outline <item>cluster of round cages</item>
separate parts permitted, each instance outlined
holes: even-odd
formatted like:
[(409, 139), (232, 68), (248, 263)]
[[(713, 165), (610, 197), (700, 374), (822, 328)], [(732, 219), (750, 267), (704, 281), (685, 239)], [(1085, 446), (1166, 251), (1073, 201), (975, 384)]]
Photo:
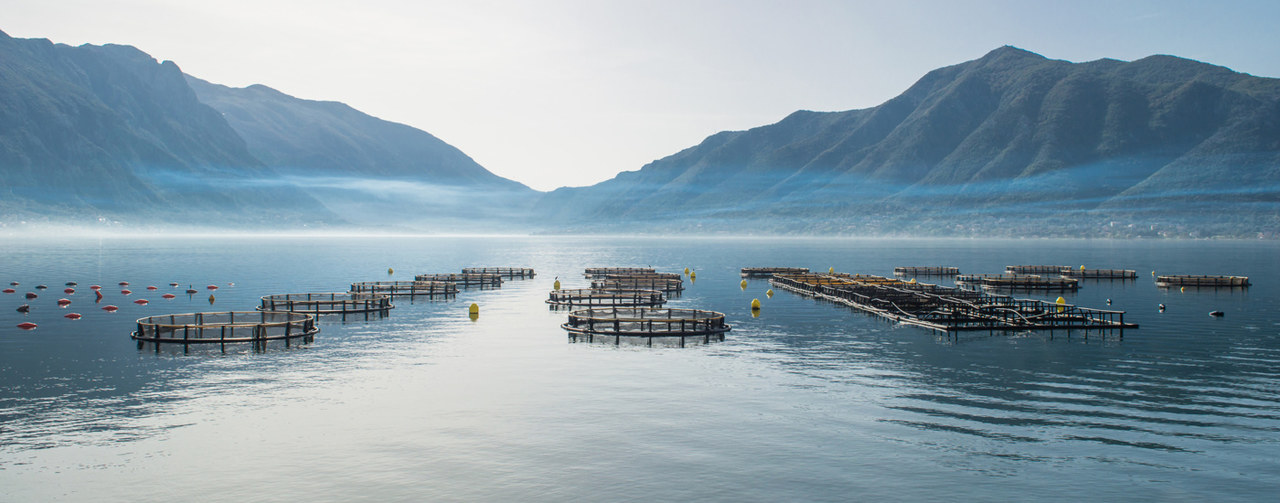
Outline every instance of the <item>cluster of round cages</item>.
[(684, 347), (690, 342), (707, 344), (724, 340), (724, 334), (732, 328), (725, 323), (725, 314), (706, 310), (646, 307), (623, 308), (615, 307), (572, 311), (561, 328), (567, 330), (572, 341), (596, 342), (597, 339), (619, 345), (624, 341), (643, 343), (651, 347), (655, 344)]
[(661, 307), (667, 300), (661, 291), (640, 289), (626, 290), (592, 289), (565, 289), (550, 291), (548, 300), (544, 301), (554, 309), (569, 308), (574, 306), (597, 307)]
[(344, 320), (350, 315), (363, 315), (365, 319), (375, 316), (385, 316), (389, 310), (395, 307), (391, 302), (390, 295), (385, 293), (328, 292), (324, 293), (302, 293), (269, 295), (261, 297), (261, 303), (257, 310), (262, 311), (275, 311), (312, 314), (313, 315), (341, 315)]
[(242, 343), (265, 344), (272, 341), (283, 341), (286, 347), (298, 340), (305, 343), (311, 342), (319, 331), (312, 314), (266, 311), (229, 311), (158, 315), (138, 319), (136, 331), (130, 337), (138, 341), (140, 349), (145, 342), (155, 343), (157, 352), (162, 344), (227, 344)]

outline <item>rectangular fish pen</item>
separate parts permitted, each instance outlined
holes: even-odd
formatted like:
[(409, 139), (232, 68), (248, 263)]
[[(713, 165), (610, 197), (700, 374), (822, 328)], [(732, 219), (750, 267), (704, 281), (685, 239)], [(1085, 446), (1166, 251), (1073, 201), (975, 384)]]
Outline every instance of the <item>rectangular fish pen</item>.
[(769, 278), (776, 274), (801, 274), (810, 272), (809, 268), (795, 267), (746, 267), (741, 269), (741, 277), (746, 278)]
[(960, 273), (958, 267), (938, 266), (906, 266), (902, 267), (894, 267), (894, 274), (897, 276), (955, 276)]
[(595, 338), (611, 338), (614, 344), (620, 344), (623, 338), (637, 338), (646, 340), (651, 347), (654, 339), (679, 338), (679, 347), (684, 347), (687, 338), (702, 339), (703, 344), (715, 341), (723, 341), (725, 333), (731, 330), (730, 325), (725, 324), (725, 314), (706, 310), (643, 307), (621, 308), (614, 307), (589, 309), (570, 312), (567, 323), (561, 325), (576, 341), (579, 336), (593, 343)]
[(1138, 328), (1136, 324), (1124, 323), (1124, 312), (1086, 308), (1078, 306), (1015, 298), (930, 284), (901, 282), (882, 278), (878, 280), (846, 280), (820, 275), (775, 276), (770, 283), (785, 290), (821, 298), (849, 306), (860, 311), (902, 323), (919, 326), (947, 333), (963, 331), (989, 330), (1119, 329)]
[(1201, 275), (1161, 275), (1156, 277), (1156, 285), (1163, 288), (1188, 286), (1195, 287), (1224, 288), (1245, 288), (1250, 286), (1249, 277), (1243, 276)]
[(458, 294), (459, 290), (453, 282), (431, 281), (370, 281), (351, 283), (350, 291), (354, 293), (379, 293), (394, 296), (450, 296)]
[(955, 282), (959, 285), (978, 286), (985, 289), (1006, 290), (1074, 291), (1079, 289), (1079, 280), (1065, 277), (1046, 277), (1037, 275), (1021, 274), (988, 275), (984, 274), (957, 275)]
[(496, 274), (505, 279), (522, 279), (535, 277), (535, 271), (531, 268), (505, 267), (471, 267), (460, 270), (464, 274)]
[(415, 276), (415, 281), (449, 282), (459, 286), (466, 287), (495, 288), (501, 287), (503, 283), (503, 279), (500, 275), (492, 273), (441, 273), (439, 274), (420, 274)]

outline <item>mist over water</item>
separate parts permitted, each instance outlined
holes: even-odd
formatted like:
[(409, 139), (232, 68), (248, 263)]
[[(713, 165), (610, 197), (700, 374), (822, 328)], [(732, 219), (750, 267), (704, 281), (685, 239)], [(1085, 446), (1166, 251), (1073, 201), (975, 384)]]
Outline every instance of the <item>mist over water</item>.
[[(1280, 478), (1275, 452), (1280, 425), (1280, 296), (1275, 244), (1266, 242), (1009, 240), (728, 239), (586, 237), (180, 238), (6, 240), (0, 247), (0, 283), (19, 282), (17, 294), (0, 295), (0, 498), (9, 501), (130, 499), (143, 501), (279, 499), (688, 500), (1011, 499), (1082, 500), (1268, 500)], [(970, 333), (952, 337), (881, 321), (836, 305), (778, 291), (770, 300), (760, 279), (738, 288), (740, 267), (793, 266), (888, 275), (896, 265), (952, 265), (967, 273), (998, 272), (1015, 263), (1137, 269), (1137, 281), (1089, 281), (1066, 298), (1073, 304), (1122, 310), (1142, 328), (1121, 333)], [(156, 314), (253, 308), (264, 294), (343, 291), (350, 283), (458, 270), (471, 266), (534, 267), (537, 278), (507, 281), (501, 289), (466, 290), (450, 301), (395, 298), (396, 306), (384, 320), (322, 319), (316, 341), (300, 348), (140, 349), (127, 337), (137, 318)], [(556, 278), (567, 288), (586, 287), (583, 267), (650, 266), (672, 273), (691, 267), (698, 276), (670, 306), (724, 311), (733, 329), (722, 343), (680, 349), (571, 343), (560, 326), (566, 315), (542, 303)], [(1151, 272), (1249, 275), (1255, 285), (1247, 290), (1160, 290), (1151, 283)], [(73, 323), (54, 304), (67, 280), (80, 283), (68, 309), (85, 315)], [(97, 283), (120, 312), (103, 313), (86, 287)], [(31, 302), (20, 297), (41, 282), (51, 287)], [(765, 303), (760, 317), (752, 318), (747, 307), (754, 297)], [(12, 328), (26, 319), (40, 324), (33, 332)], [(476, 322), (465, 315), (472, 302), (482, 307)], [(133, 295), (120, 295), (119, 281), (130, 281)], [(25, 301), (34, 307), (25, 317), (13, 309)], [(219, 285), (211, 306), (204, 285)], [(1017, 296), (1053, 299), (1058, 292)]]

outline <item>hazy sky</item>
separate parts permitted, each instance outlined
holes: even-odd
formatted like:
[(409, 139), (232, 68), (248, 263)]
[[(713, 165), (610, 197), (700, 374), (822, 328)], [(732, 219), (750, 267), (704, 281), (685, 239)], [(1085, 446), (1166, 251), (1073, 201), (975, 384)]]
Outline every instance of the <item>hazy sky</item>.
[(1056, 59), (1084, 61), (1107, 57), (1130, 60), (1153, 54), (1174, 54), (1261, 76), (1280, 77), (1280, 1), (913, 1), (721, 0), (630, 1), (218, 0), (4, 0), (0, 29), (17, 38), (44, 38), (71, 45), (113, 43), (133, 45), (200, 78), (238, 88), (259, 82), (300, 98), (341, 101), (374, 116), (420, 128), (461, 149), (491, 171), (541, 189), (592, 184), (694, 145), (715, 132), (772, 124), (795, 110), (844, 110), (874, 106), (898, 94), (931, 69), (981, 57), (1001, 45), (1013, 45)]

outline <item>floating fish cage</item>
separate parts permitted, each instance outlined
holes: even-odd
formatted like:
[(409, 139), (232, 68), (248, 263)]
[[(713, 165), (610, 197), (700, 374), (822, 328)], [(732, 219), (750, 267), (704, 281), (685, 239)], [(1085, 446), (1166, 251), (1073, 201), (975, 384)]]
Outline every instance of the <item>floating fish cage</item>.
[(1247, 276), (1194, 275), (1162, 275), (1156, 277), (1156, 285), (1161, 288), (1190, 286), (1195, 287), (1220, 288), (1245, 288), (1251, 285)]
[(746, 278), (766, 278), (771, 277), (776, 274), (801, 274), (810, 272), (808, 268), (786, 267), (749, 267), (741, 269), (741, 277)]
[(592, 276), (596, 279), (617, 279), (621, 280), (628, 279), (652, 279), (683, 280), (683, 275), (679, 273), (646, 272), (640, 273), (608, 273)]
[(431, 281), (372, 281), (352, 283), (350, 289), (351, 293), (371, 293), (386, 294), (392, 296), (449, 296), (456, 295), (459, 291), (458, 287), (453, 282)]
[(1054, 265), (1007, 265), (1005, 273), (1009, 275), (1029, 275), (1052, 274), (1060, 275), (1068, 272), (1071, 268), (1070, 266)]
[(1114, 269), (1069, 269), (1062, 273), (1063, 276), (1078, 279), (1136, 279), (1138, 273), (1134, 270)]
[(556, 306), (620, 307), (661, 307), (667, 300), (661, 291), (653, 290), (611, 290), (589, 289), (552, 290), (546, 303)]
[(961, 331), (996, 330), (1114, 329), (1137, 328), (1136, 324), (1124, 323), (1124, 311), (1102, 310), (1035, 300), (1022, 299), (924, 283), (910, 283), (874, 277), (866, 280), (836, 278), (824, 275), (797, 275), (793, 276), (776, 276), (770, 280), (771, 284), (782, 289), (843, 304), (863, 312), (901, 323), (914, 325), (948, 333)]
[(977, 286), (985, 289), (1004, 290), (1074, 291), (1078, 290), (1079, 283), (1078, 279), (1063, 277), (1046, 277), (1037, 275), (1021, 274), (987, 275), (983, 274), (969, 274), (965, 275), (958, 275), (955, 280), (957, 285), (968, 286)]
[(591, 284), (591, 289), (608, 290), (657, 290), (667, 293), (676, 293), (684, 291), (682, 278), (643, 277), (638, 275), (634, 277), (621, 277), (613, 279), (594, 279)]
[(898, 276), (956, 276), (960, 274), (958, 267), (936, 266), (906, 266), (904, 267), (894, 267), (894, 274)]
[(445, 273), (441, 274), (422, 274), (415, 276), (415, 281), (451, 282), (459, 286), (468, 287), (493, 288), (501, 287), (503, 282), (502, 277), (495, 273)]
[(581, 340), (594, 343), (597, 338), (612, 338), (613, 344), (620, 344), (623, 339), (645, 339), (647, 345), (653, 346), (654, 339), (678, 341), (680, 348), (685, 345), (687, 339), (699, 340), (703, 343), (723, 341), (724, 334), (732, 328), (725, 321), (725, 314), (716, 312), (690, 309), (635, 307), (631, 308), (600, 308), (574, 311), (569, 314), (568, 321), (562, 325), (574, 341)]
[(586, 268), (584, 271), (584, 277), (591, 278), (612, 274), (628, 274), (651, 273), (657, 272), (651, 267), (640, 268), (634, 267), (596, 267), (594, 268)]
[(535, 277), (535, 273), (534, 269), (530, 268), (502, 267), (472, 267), (470, 268), (463, 268), (461, 272), (464, 274), (495, 274), (504, 279), (518, 279), (531, 278)]
[(130, 336), (140, 342), (193, 344), (228, 343), (264, 343), (268, 341), (282, 340), (288, 343), (298, 338), (309, 343), (320, 329), (315, 326), (315, 317), (309, 314), (300, 313), (265, 311), (231, 311), (160, 315), (137, 319), (137, 330)]
[(390, 303), (390, 294), (380, 293), (336, 293), (303, 293), (270, 295), (261, 297), (259, 311), (279, 311), (308, 313), (313, 315), (332, 314), (347, 315), (356, 314), (384, 313), (395, 307)]

